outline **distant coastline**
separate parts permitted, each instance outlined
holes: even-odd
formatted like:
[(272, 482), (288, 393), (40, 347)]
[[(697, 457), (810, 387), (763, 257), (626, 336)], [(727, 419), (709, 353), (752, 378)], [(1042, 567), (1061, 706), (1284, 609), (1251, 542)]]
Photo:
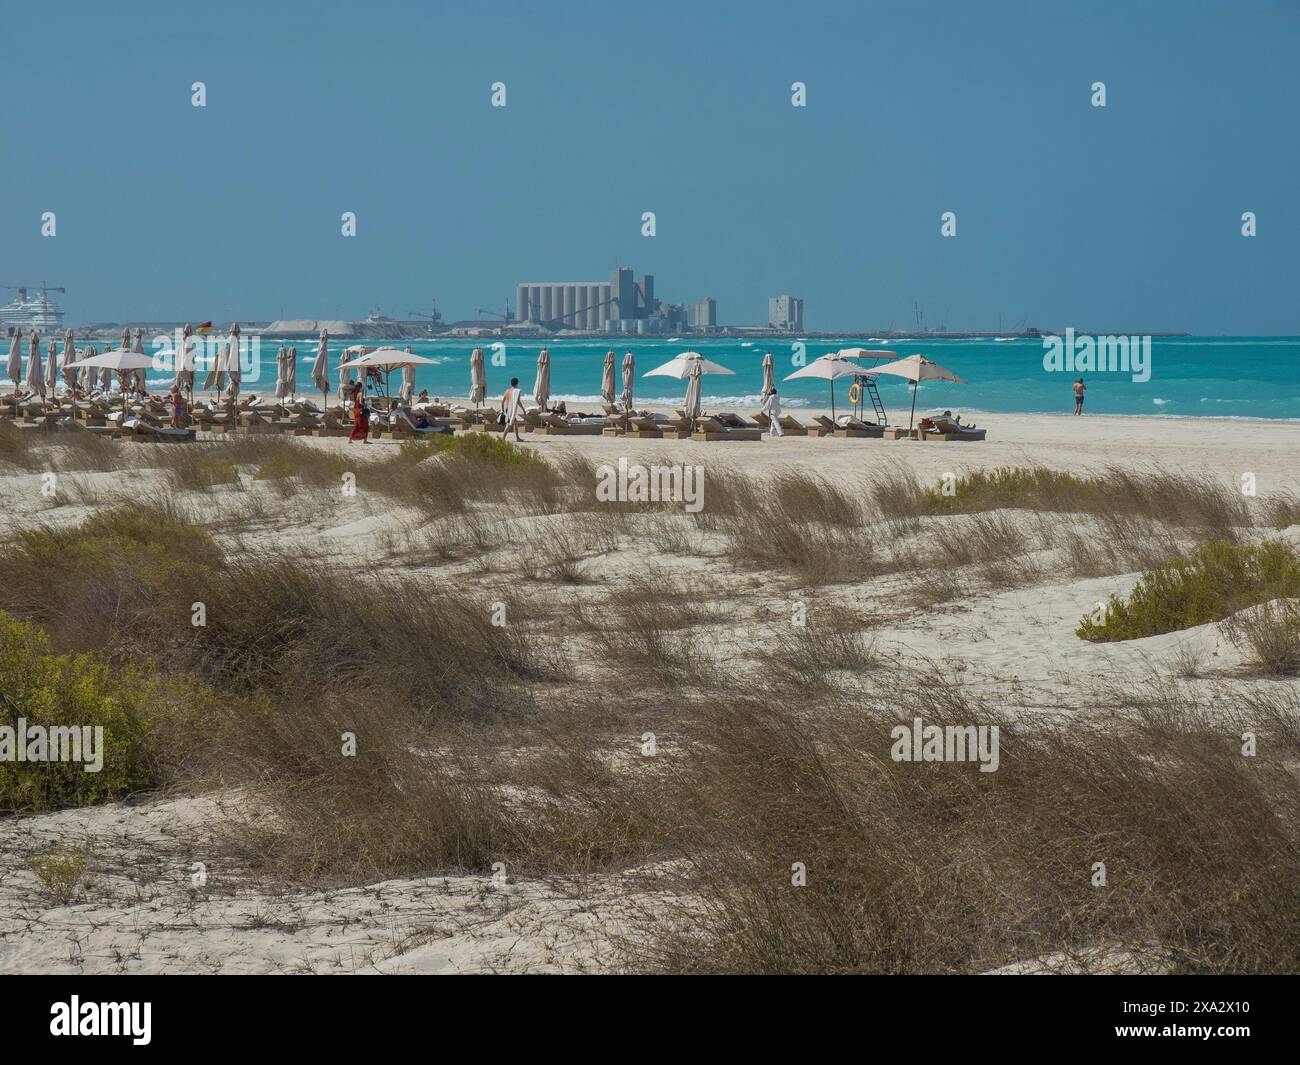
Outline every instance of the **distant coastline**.
[[(426, 340), (489, 337), (531, 340), (578, 340), (607, 339), (617, 344), (671, 339), (666, 333), (631, 334), (596, 331), (568, 331), (552, 332), (532, 326), (471, 321), (434, 326), (422, 321), (392, 321), (376, 322), (329, 319), (280, 320), (265, 322), (240, 320), (245, 335), (255, 334), (278, 340), (317, 338), (323, 328), (332, 337), (365, 340)], [(683, 342), (700, 339), (769, 340), (789, 341), (806, 340), (815, 342), (872, 339), (895, 341), (962, 340), (1034, 340), (1063, 331), (1052, 328), (1021, 330), (912, 331), (864, 328), (857, 330), (817, 331), (787, 331), (756, 327), (719, 327), (708, 330), (684, 330), (678, 338)], [(74, 328), (79, 339), (108, 340), (120, 338), (122, 328), (141, 329), (147, 334), (170, 333), (184, 325), (186, 321), (123, 322), (93, 322)], [(1139, 329), (1091, 329), (1075, 327), (1076, 335), (1109, 336), (1137, 335), (1158, 338), (1179, 338), (1193, 335), (1184, 331), (1154, 331)], [(222, 323), (215, 328), (220, 334), (229, 323)], [(190, 324), (202, 319), (189, 319)]]

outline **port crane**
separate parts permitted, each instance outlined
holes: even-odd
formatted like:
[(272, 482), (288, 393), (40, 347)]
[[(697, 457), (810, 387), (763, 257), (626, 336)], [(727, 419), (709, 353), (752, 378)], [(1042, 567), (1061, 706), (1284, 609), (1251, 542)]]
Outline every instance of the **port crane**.
[(509, 302), (506, 300), (504, 313), (485, 308), (478, 308), (475, 313), (488, 315), (492, 317), (501, 319), (503, 323), (509, 323), (515, 320), (514, 315), (510, 308)]
[(413, 310), (406, 312), (413, 316), (430, 321), (433, 324), (440, 324), (442, 320), (442, 316), (437, 307), (436, 300), (432, 300), (432, 313), (428, 314)]
[(39, 287), (42, 293), (44, 299), (48, 292), (66, 293), (66, 288), (49, 286), (44, 282), (40, 282), (38, 286), (36, 283), (22, 284), (0, 284), (0, 289), (17, 290), (25, 295), (29, 287), (34, 288)]

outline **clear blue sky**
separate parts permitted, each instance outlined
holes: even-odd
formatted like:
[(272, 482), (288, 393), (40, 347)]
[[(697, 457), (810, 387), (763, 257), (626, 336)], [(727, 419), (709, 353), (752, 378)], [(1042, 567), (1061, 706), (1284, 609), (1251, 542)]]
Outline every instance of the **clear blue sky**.
[[(44, 280), (69, 287), (63, 302), (73, 320), (358, 317), (376, 303), (399, 318), (435, 296), (449, 320), (502, 304), (520, 281), (606, 277), (615, 260), (656, 276), (657, 296), (676, 303), (714, 295), (724, 324), (762, 322), (770, 294), (803, 295), (808, 328), (911, 327), (915, 299), (931, 323), (971, 329), (1030, 324), (1251, 334), (1300, 334), (1296, 239), (1300, 232), (1300, 4), (1295, 0), (1068, 2), (768, 2), (563, 2), (250, 4), (234, 3), (8, 4), (0, 50), (0, 282)], [(340, 237), (342, 211), (358, 213), (359, 237)], [(957, 212), (958, 237), (940, 238), (940, 213)], [(807, 82), (808, 107), (790, 107), (791, 82)], [(493, 110), (488, 86), (505, 81), (509, 106)], [(57, 212), (58, 237), (40, 237), (40, 214)], [(1256, 211), (1260, 236), (1242, 238), (1240, 215)], [(1090, 107), (1090, 84), (1106, 82), (1108, 107)], [(208, 107), (190, 106), (191, 82), (207, 83)], [(640, 236), (641, 212), (657, 212), (658, 236)]]

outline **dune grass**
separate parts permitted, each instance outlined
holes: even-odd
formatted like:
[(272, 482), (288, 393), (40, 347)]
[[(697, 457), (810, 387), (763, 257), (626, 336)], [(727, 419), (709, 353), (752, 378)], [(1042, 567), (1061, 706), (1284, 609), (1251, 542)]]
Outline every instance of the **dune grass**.
[(1205, 544), (1190, 556), (1146, 572), (1126, 599), (1111, 595), (1102, 617), (1085, 617), (1076, 633), (1091, 641), (1128, 640), (1180, 630), (1226, 618), (1241, 610), (1273, 599), (1300, 596), (1300, 555), (1289, 545), (1280, 541), (1267, 541), (1257, 546), (1238, 547), (1221, 541)]

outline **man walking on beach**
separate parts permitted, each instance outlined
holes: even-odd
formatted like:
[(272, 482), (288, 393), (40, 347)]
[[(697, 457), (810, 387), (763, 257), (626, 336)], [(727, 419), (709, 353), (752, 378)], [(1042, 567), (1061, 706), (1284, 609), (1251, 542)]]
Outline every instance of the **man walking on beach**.
[(521, 399), (521, 392), (518, 386), (518, 378), (512, 378), (509, 387), (502, 396), (501, 409), (504, 421), (503, 426), (502, 439), (505, 440), (511, 428), (515, 431), (516, 441), (522, 442), (518, 427), (519, 406)]
[(1084, 394), (1086, 390), (1086, 386), (1081, 376), (1073, 385), (1073, 389), (1075, 400), (1075, 406), (1074, 415), (1077, 416), (1081, 415), (1084, 401)]
[(781, 415), (781, 406), (777, 391), (774, 387), (763, 402), (761, 409), (770, 418), (769, 438), (781, 438), (784, 434), (780, 421)]

